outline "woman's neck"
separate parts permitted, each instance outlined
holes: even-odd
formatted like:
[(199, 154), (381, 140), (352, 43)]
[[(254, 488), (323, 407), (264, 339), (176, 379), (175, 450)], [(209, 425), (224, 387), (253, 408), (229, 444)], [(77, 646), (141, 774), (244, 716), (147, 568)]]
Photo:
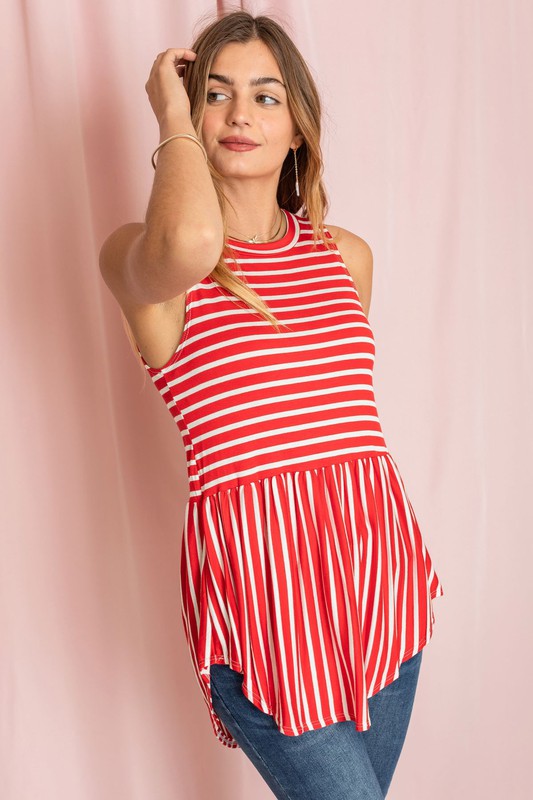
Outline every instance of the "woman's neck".
[(259, 240), (265, 240), (277, 233), (279, 238), (284, 233), (285, 219), (276, 199), (277, 187), (277, 180), (266, 186), (264, 180), (258, 181), (251, 179), (241, 179), (223, 185), (223, 190), (228, 199), (225, 208), (229, 235), (235, 238), (249, 239), (256, 235)]

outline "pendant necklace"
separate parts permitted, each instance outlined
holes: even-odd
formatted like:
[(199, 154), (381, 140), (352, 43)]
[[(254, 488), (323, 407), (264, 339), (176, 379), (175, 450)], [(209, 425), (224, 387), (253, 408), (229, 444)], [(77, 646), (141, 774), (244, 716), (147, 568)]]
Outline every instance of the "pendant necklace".
[[(240, 241), (244, 241), (244, 242), (256, 244), (257, 243), (267, 242), (273, 239), (275, 239), (281, 229), (283, 223), (284, 215), (282, 212), (280, 221), (277, 229), (273, 235), (268, 238), (264, 240), (258, 239), (258, 234), (256, 234), (251, 238), (237, 239)], [(278, 212), (282, 210), (278, 208)], [(236, 236), (231, 238), (237, 238)]]

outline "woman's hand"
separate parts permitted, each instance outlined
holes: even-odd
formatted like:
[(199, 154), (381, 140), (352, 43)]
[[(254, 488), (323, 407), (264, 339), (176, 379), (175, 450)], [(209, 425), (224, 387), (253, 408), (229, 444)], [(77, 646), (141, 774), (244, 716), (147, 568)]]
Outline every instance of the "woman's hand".
[(153, 64), (148, 81), (145, 85), (151, 106), (160, 125), (171, 116), (190, 115), (190, 101), (182, 82), (180, 72), (184, 67), (186, 61), (194, 61), (197, 55), (193, 50), (183, 48), (175, 49), (171, 48), (158, 55)]

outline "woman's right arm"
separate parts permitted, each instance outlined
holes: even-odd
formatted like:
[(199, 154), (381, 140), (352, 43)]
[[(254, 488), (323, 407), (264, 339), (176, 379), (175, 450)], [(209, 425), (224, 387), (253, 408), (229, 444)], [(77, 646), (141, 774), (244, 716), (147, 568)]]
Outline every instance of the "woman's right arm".
[[(215, 188), (201, 148), (188, 138), (177, 138), (168, 143), (157, 153), (157, 167), (144, 223), (131, 223), (120, 227), (105, 240), (100, 252), (100, 267), (104, 280), (117, 298), (123, 302), (143, 305), (164, 303), (181, 294), (207, 276), (215, 267), (223, 247), (223, 224)], [(191, 50), (169, 49), (156, 58), (145, 87), (160, 128), (160, 142), (176, 133), (196, 134), (190, 115), (189, 99), (176, 70), (177, 61), (193, 60), (196, 56)]]

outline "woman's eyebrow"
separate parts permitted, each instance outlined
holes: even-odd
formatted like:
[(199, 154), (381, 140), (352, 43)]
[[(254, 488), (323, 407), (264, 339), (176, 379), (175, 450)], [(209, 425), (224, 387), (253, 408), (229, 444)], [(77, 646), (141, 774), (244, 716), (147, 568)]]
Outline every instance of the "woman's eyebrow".
[[(278, 79), (274, 77), (258, 77), (250, 80), (250, 86), (257, 86), (266, 84), (271, 83), (275, 83), (285, 88), (286, 88), (284, 84)], [(223, 75), (210, 73), (208, 76), (209, 79), (213, 79), (219, 82), (231, 86), (235, 85), (233, 79)]]

